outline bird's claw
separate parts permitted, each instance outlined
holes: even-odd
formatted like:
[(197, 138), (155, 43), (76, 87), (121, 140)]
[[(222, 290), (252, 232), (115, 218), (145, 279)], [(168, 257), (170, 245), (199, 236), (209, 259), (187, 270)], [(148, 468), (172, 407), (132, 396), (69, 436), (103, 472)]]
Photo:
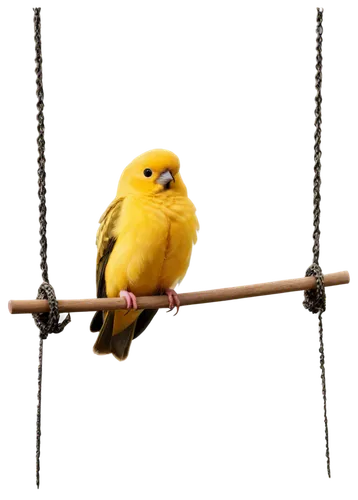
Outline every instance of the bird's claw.
[(132, 309), (137, 310), (138, 308), (137, 303), (137, 299), (135, 295), (131, 292), (129, 292), (126, 290), (121, 290), (119, 295), (120, 297), (125, 299), (126, 303), (126, 309), (128, 309), (128, 310), (127, 314), (131, 308)]
[(169, 305), (169, 310), (166, 312), (171, 312), (174, 308), (175, 307), (177, 308), (176, 312), (174, 315), (174, 316), (178, 314), (180, 306), (180, 300), (177, 293), (172, 289), (167, 289), (166, 288), (165, 293), (168, 297)]

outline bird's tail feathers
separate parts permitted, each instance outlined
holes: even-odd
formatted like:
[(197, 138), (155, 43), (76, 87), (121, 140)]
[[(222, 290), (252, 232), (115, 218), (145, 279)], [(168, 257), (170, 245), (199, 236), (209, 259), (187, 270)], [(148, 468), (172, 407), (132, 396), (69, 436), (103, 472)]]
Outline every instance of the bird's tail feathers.
[(113, 331), (114, 319), (114, 311), (110, 311), (105, 314), (105, 319), (93, 348), (94, 353), (101, 355), (105, 354), (109, 354), (111, 351), (111, 340)]
[(130, 348), (133, 338), (135, 330), (136, 325), (136, 321), (129, 325), (129, 326), (119, 333), (112, 336), (110, 348), (112, 353), (114, 357), (120, 361), (122, 361), (126, 359), (129, 353)]

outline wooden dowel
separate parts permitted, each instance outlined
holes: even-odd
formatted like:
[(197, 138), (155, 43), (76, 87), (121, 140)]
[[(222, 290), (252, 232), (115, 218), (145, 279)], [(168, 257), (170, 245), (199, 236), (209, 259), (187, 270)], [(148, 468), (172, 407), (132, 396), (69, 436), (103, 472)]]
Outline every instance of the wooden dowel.
[[(179, 294), (181, 306), (231, 300), (244, 298), (314, 289), (316, 285), (316, 281), (314, 277), (305, 277), (303, 278), (257, 284), (228, 288)], [(126, 304), (125, 299), (119, 298), (86, 299), (70, 300), (58, 300), (59, 313), (72, 312), (83, 312), (105, 310), (105, 311), (121, 309), (126, 309)], [(11, 314), (40, 313), (49, 311), (48, 302), (45, 300), (10, 300), (8, 306)], [(166, 295), (160, 296), (138, 297), (137, 301), (139, 309), (147, 309), (168, 308), (168, 299)], [(348, 271), (334, 273), (325, 275), (324, 280), (326, 287), (345, 284), (349, 283), (350, 279)]]

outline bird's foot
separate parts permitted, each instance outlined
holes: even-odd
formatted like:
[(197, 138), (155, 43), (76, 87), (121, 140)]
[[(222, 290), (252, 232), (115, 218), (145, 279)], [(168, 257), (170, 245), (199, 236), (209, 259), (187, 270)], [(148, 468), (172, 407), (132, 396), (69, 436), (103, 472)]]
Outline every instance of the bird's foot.
[(126, 301), (126, 309), (130, 310), (131, 309), (137, 310), (138, 306), (137, 305), (137, 301), (136, 296), (131, 292), (126, 291), (128, 290), (121, 290), (119, 295), (120, 297), (125, 299)]
[(177, 293), (172, 289), (165, 289), (165, 293), (168, 297), (169, 305), (169, 310), (166, 312), (168, 312), (172, 311), (176, 306), (177, 310), (174, 316), (177, 314), (178, 314), (180, 306), (180, 300)]

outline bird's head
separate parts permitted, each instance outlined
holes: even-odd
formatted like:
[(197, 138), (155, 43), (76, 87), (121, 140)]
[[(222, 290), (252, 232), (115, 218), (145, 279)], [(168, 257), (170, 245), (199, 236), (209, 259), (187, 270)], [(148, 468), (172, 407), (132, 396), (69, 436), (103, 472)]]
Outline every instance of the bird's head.
[(121, 176), (118, 187), (117, 197), (124, 197), (130, 194), (141, 195), (161, 195), (165, 196), (180, 195), (187, 195), (186, 188), (182, 180), (179, 172), (180, 164), (178, 157), (173, 153), (167, 150), (159, 149), (155, 149), (142, 154), (133, 160), (124, 170)]

